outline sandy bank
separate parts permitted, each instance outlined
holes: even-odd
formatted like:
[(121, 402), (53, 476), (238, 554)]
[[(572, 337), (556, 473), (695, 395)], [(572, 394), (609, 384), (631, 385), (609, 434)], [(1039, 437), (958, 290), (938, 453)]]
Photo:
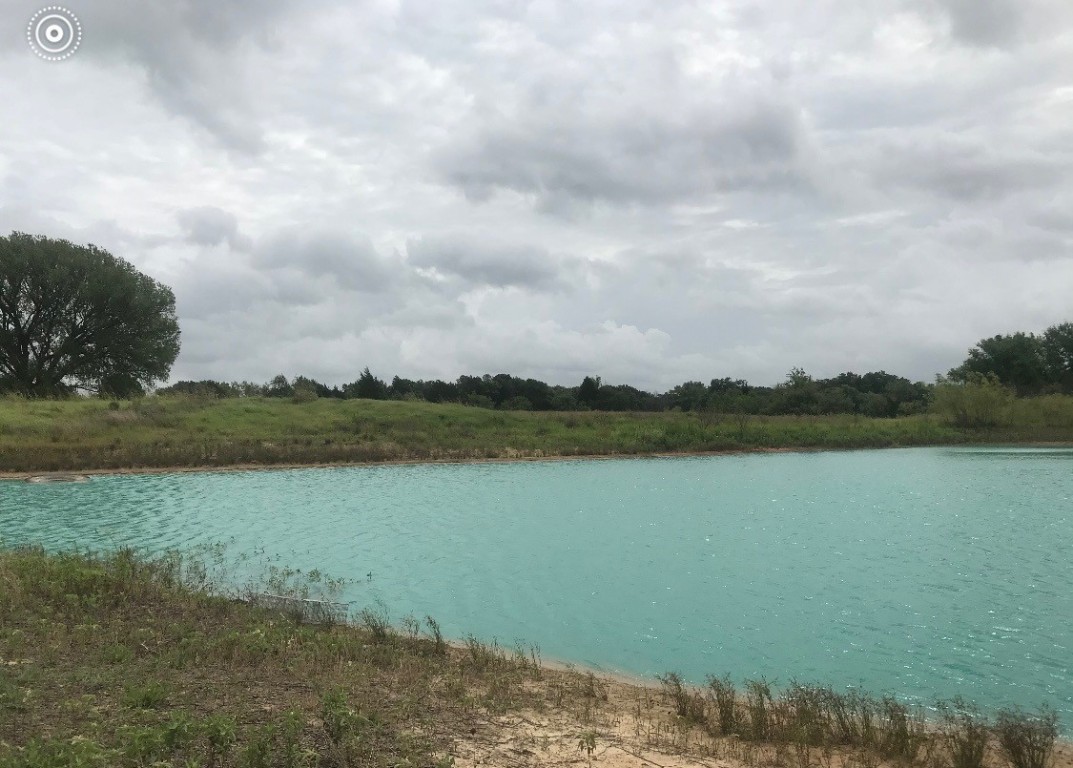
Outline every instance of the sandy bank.
[[(653, 766), (660, 768), (825, 768), (858, 768), (867, 764), (879, 768), (905, 768), (903, 763), (881, 761), (863, 762), (860, 754), (815, 748), (805, 757), (791, 745), (753, 744), (734, 737), (712, 737), (701, 728), (680, 722), (657, 682), (646, 683), (595, 673), (591, 682), (596, 696), (580, 699), (568, 697), (567, 704), (558, 707), (552, 700), (546, 708), (492, 717), (474, 733), (459, 735), (452, 751), (457, 768), (590, 765), (588, 745), (592, 746), (591, 765), (618, 768)], [(585, 670), (561, 671), (547, 664), (546, 680), (541, 683), (554, 693), (558, 684), (553, 676), (564, 674), (563, 685), (577, 685), (578, 675), (586, 675)], [(1051, 768), (1073, 768), (1073, 743), (1058, 743)], [(986, 768), (1009, 768), (995, 745), (990, 746)]]

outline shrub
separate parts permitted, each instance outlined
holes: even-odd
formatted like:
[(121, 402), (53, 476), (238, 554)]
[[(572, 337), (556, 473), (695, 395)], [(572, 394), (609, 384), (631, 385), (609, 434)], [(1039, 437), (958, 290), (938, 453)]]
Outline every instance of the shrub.
[(982, 768), (990, 733), (987, 723), (980, 717), (976, 709), (959, 697), (950, 702), (939, 702), (937, 706), (940, 713), (939, 734), (949, 754), (951, 768)]
[(1018, 709), (1000, 711), (996, 719), (995, 730), (1001, 748), (1013, 768), (1047, 768), (1051, 758), (1058, 733), (1057, 724), (1057, 713), (1044, 705), (1035, 716), (1030, 716)]
[(738, 727), (736, 707), (737, 699), (737, 692), (728, 674), (721, 678), (717, 678), (713, 676), (708, 676), (708, 684), (716, 709), (716, 725), (720, 733), (727, 735), (737, 732)]
[(686, 688), (680, 675), (675, 672), (670, 672), (657, 678), (663, 684), (665, 692), (671, 699), (675, 707), (676, 715), (689, 723), (705, 723), (706, 716), (704, 699), (699, 692), (691, 691)]
[(918, 711), (911, 711), (908, 707), (891, 696), (885, 696), (879, 701), (878, 710), (882, 718), (882, 738), (878, 746), (881, 755), (888, 758), (895, 758), (911, 761), (915, 759), (919, 750), (926, 740), (925, 724)]
[(291, 402), (299, 404), (313, 402), (318, 399), (318, 395), (315, 389), (311, 386), (303, 384), (299, 384), (294, 387), (291, 397)]
[(795, 742), (810, 746), (819, 746), (826, 743), (829, 732), (827, 710), (829, 698), (827, 689), (816, 686), (804, 685), (794, 682), (786, 692), (784, 698), (790, 719), (789, 725), (791, 730), (790, 735)]
[(1012, 391), (1002, 385), (994, 374), (985, 375), (970, 372), (963, 383), (956, 383), (942, 378), (935, 384), (932, 410), (956, 426), (968, 428), (994, 427), (1006, 422), (1014, 399)]
[(770, 684), (766, 679), (762, 678), (758, 680), (749, 680), (745, 681), (746, 693), (746, 702), (749, 713), (749, 737), (756, 741), (763, 741), (767, 739), (769, 731), (769, 708), (772, 700)]

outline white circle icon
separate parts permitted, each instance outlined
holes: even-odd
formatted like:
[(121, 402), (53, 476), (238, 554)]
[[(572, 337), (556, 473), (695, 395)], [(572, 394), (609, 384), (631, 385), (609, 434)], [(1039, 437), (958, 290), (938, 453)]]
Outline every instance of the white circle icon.
[(56, 61), (64, 60), (73, 54), (81, 43), (82, 29), (78, 18), (68, 9), (57, 6), (50, 6), (40, 10), (31, 18), (27, 28), (27, 39), (31, 48), (38, 56), (47, 60)]

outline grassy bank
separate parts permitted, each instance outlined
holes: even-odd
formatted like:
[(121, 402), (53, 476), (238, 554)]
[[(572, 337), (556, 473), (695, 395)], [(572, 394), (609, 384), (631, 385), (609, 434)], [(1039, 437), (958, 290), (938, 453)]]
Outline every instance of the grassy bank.
[(303, 403), (263, 398), (236, 399), (150, 398), (115, 404), (97, 400), (36, 401), (0, 399), (0, 471), (19, 472), (67, 470), (422, 460), (456, 460), (553, 456), (632, 455), (662, 453), (805, 448), (861, 448), (973, 442), (1073, 442), (1073, 398), (1017, 402), (1006, 426), (985, 430), (958, 429), (931, 415), (884, 420), (850, 416), (809, 417), (724, 415), (708, 413), (575, 413), (498, 411), (444, 404), (363, 400), (318, 400)]
[[(727, 678), (712, 678), (706, 690), (689, 689), (672, 673), (655, 686), (629, 685), (579, 671), (547, 669), (534, 649), (506, 650), (471, 639), (456, 647), (442, 642), (434, 621), (412, 619), (395, 629), (376, 611), (359, 614), (360, 625), (305, 626), (288, 616), (213, 593), (204, 568), (174, 556), (150, 563), (124, 551), (101, 557), (0, 549), (0, 768), (122, 767), (243, 768), (358, 766), (507, 766), (565, 764), (710, 766), (713, 759), (735, 766), (876, 768), (881, 765), (929, 768), (1047, 768), (1056, 733), (1053, 719), (1009, 712), (989, 724), (960, 702), (951, 702), (942, 718), (928, 727), (919, 713), (893, 699), (794, 684), (775, 694), (765, 681), (750, 681), (737, 691)], [(1060, 766), (1070, 765), (1069, 747), (1059, 746)]]

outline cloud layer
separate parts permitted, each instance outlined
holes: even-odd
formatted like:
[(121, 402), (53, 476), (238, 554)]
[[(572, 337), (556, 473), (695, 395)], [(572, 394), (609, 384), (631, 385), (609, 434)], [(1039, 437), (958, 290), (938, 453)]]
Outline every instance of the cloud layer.
[(1059, 0), (866, 0), (862, 2), (616, 2), (364, 0), (146, 3), (106, 0), (73, 8), (85, 30), (81, 50), (64, 63), (37, 60), (24, 41), (25, 25), (38, 4), (0, 0), (0, 99), (11, 106), (0, 134), (0, 226), (106, 246), (175, 289), (184, 336), (173, 378), (266, 379), (280, 372), (348, 382), (366, 365), (382, 376), (443, 377), (502, 371), (573, 385), (588, 373), (661, 391), (684, 380), (728, 376), (773, 384), (795, 365), (819, 375), (881, 369), (925, 380), (959, 362), (982, 336), (1073, 320), (1073, 88), (1066, 74), (1073, 55), (1073, 7)]

